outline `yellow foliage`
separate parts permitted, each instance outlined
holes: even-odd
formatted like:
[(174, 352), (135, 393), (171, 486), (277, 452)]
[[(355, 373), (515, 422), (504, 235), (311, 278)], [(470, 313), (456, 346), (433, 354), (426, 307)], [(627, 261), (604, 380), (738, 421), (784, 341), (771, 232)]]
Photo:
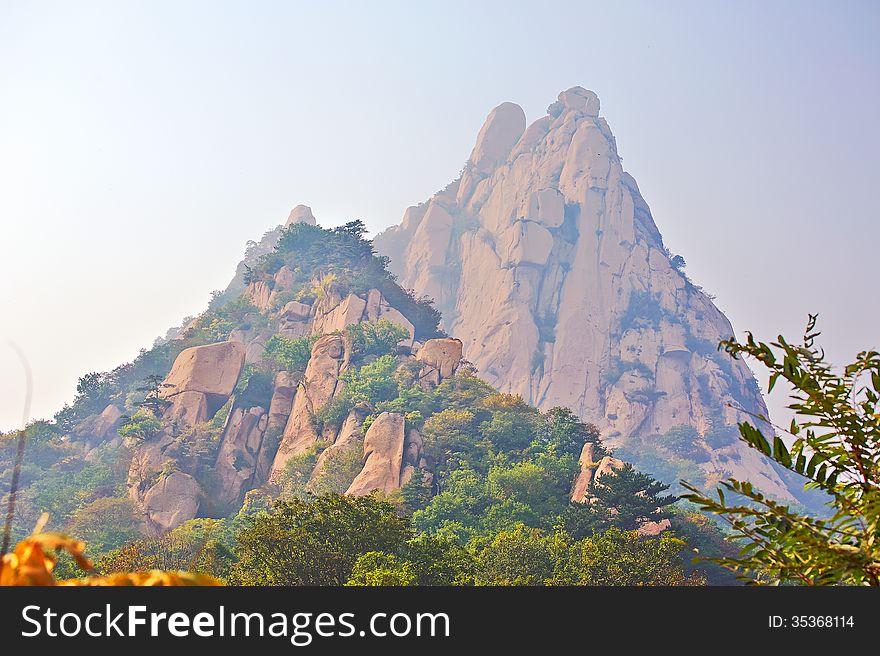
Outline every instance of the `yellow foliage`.
[(83, 556), (85, 543), (56, 533), (35, 533), (19, 543), (12, 553), (4, 555), (0, 567), (0, 586), (49, 586), (57, 584), (52, 574), (56, 560), (52, 551), (66, 550), (73, 556), (78, 566), (86, 570), (92, 569), (92, 563)]
[(220, 581), (207, 575), (184, 572), (166, 572), (158, 570), (139, 573), (120, 573), (107, 576), (93, 576), (57, 582), (52, 574), (56, 563), (55, 553), (62, 551), (70, 553), (79, 567), (86, 571), (93, 570), (93, 565), (84, 555), (85, 543), (57, 533), (43, 533), (39, 531), (46, 521), (42, 517), (34, 533), (20, 542), (12, 552), (4, 555), (0, 564), (0, 586), (203, 586), (223, 585)]
[(503, 411), (519, 411), (528, 410), (529, 406), (520, 395), (509, 394), (500, 392), (487, 396), (480, 401), (480, 406), (488, 410)]

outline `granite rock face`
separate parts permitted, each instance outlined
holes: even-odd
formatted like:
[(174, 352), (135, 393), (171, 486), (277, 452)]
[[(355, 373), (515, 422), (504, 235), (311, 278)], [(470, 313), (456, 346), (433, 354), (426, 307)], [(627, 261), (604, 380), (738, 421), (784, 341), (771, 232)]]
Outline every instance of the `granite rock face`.
[(728, 474), (749, 478), (765, 491), (783, 499), (792, 499), (786, 485), (765, 459), (730, 436), (732, 427), (751, 413), (767, 414), (754, 377), (745, 364), (716, 351), (717, 342), (734, 334), (731, 324), (702, 290), (690, 281), (666, 246), (634, 179), (623, 170), (613, 133), (599, 113), (599, 100), (594, 93), (578, 86), (560, 93), (546, 115), (527, 127), (521, 108), (507, 102), (490, 112), (461, 176), (422, 205), (407, 210), (403, 222), (376, 237), (376, 250), (389, 257), (402, 286), (433, 297), (444, 316), (444, 329), (463, 342), (463, 355), (488, 382), (543, 409), (564, 405), (602, 428), (604, 441), (613, 448), (638, 443), (663, 449), (668, 431), (686, 426), (696, 429), (697, 462), (708, 480)]

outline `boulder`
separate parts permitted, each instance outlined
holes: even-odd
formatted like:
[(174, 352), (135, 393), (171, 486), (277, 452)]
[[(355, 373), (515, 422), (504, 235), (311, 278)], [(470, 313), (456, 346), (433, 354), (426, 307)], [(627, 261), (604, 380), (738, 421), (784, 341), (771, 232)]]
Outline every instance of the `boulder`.
[(469, 160), (479, 172), (489, 172), (500, 163), (504, 161), (527, 127), (525, 113), (519, 105), (506, 101), (491, 111), (477, 137), (476, 143)]
[(247, 287), (245, 293), (248, 299), (251, 301), (252, 305), (262, 312), (269, 310), (272, 304), (272, 298), (273, 288), (269, 281), (259, 280), (250, 283)]
[(296, 275), (287, 265), (283, 266), (275, 273), (274, 277), (275, 284), (273, 288), (273, 293), (278, 293), (276, 292), (290, 289), (296, 283)]
[(660, 535), (662, 532), (671, 528), (671, 523), (669, 519), (663, 519), (659, 521), (647, 521), (640, 524), (637, 530), (638, 535), (642, 537), (654, 537)]
[(434, 386), (438, 385), (441, 381), (450, 377), (457, 371), (462, 359), (462, 341), (454, 338), (428, 339), (418, 352), (416, 357), (419, 362), (423, 363), (419, 376), (420, 381)]
[(292, 209), (286, 222), (285, 228), (297, 223), (305, 223), (309, 225), (316, 225), (316, 220), (310, 207), (302, 204), (300, 204)]
[(317, 412), (333, 398), (339, 379), (340, 372), (347, 355), (344, 336), (331, 334), (319, 338), (314, 344), (309, 362), (297, 390), (293, 405), (273, 463), (270, 478), (277, 476), (283, 469), (290, 458), (303, 454), (317, 442), (318, 437), (313, 419)]
[(163, 417), (171, 424), (183, 428), (190, 428), (200, 423), (207, 421), (209, 417), (208, 402), (206, 394), (196, 391), (185, 391), (169, 397), (170, 405), (164, 410)]
[(201, 490), (196, 480), (191, 476), (183, 472), (175, 471), (161, 479), (144, 494), (142, 506), (152, 532), (160, 534), (171, 530), (191, 519), (197, 517), (201, 499)]
[(120, 423), (123, 414), (121, 409), (114, 404), (108, 404), (101, 413), (87, 418), (76, 427), (74, 432), (77, 438), (86, 440), (89, 444), (94, 445), (104, 441), (115, 432)]
[(402, 340), (402, 344), (406, 346), (412, 346), (414, 334), (414, 327), (410, 321), (400, 312), (389, 304), (378, 289), (370, 289), (367, 295), (366, 304), (362, 320), (371, 321), (387, 320), (404, 328), (409, 333), (409, 338)]
[(626, 463), (619, 459), (609, 456), (604, 456), (599, 462), (594, 473), (593, 484), (599, 483), (602, 477), (609, 472), (622, 469)]
[(372, 423), (364, 438), (364, 466), (345, 494), (363, 496), (377, 490), (387, 493), (400, 488), (405, 438), (405, 419), (402, 413), (383, 412)]
[(287, 421), (293, 406), (296, 390), (300, 380), (300, 376), (289, 371), (279, 371), (274, 378), (273, 393), (270, 404), (268, 415), (267, 431), (271, 432), (283, 428)]
[(558, 100), (566, 109), (582, 112), (591, 117), (598, 117), (600, 109), (600, 102), (598, 96), (593, 92), (579, 86), (575, 86), (559, 94)]
[(186, 392), (197, 392), (205, 395), (214, 412), (226, 401), (233, 391), (237, 382), (245, 360), (245, 346), (239, 342), (228, 341), (184, 349), (178, 356), (164, 382), (169, 386), (164, 393), (167, 398)]
[(316, 315), (312, 327), (312, 334), (325, 334), (343, 330), (349, 325), (361, 322), (367, 301), (352, 293), (329, 310), (316, 306)]
[(350, 449), (356, 448), (360, 451), (364, 438), (362, 429), (365, 413), (362, 409), (355, 408), (350, 411), (332, 444), (320, 453), (310, 478), (310, 484), (318, 480), (324, 472), (327, 463), (339, 454)]
[(286, 322), (305, 322), (309, 321), (312, 307), (310, 305), (296, 301), (290, 301), (284, 306), (279, 314), (279, 318)]
[(588, 496), (587, 494), (591, 486), (595, 469), (597, 464), (594, 460), (596, 445), (591, 442), (586, 442), (582, 449), (579, 459), (580, 470), (574, 484), (570, 498), (573, 503), (583, 503), (587, 501)]

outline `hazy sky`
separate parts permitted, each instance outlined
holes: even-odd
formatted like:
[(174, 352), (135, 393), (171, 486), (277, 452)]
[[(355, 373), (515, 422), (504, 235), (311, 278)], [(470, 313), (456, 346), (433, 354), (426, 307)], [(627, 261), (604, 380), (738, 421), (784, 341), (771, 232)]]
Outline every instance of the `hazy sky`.
[(819, 312), (830, 355), (839, 362), (865, 347), (878, 345), (875, 270), (879, 228), (876, 196), (880, 175), (878, 2), (415, 2), (385, 3), (205, 2), (0, 2), (0, 429), (12, 428), (21, 420), (22, 373), (8, 340), (14, 340), (28, 354), (35, 376), (34, 416), (48, 416), (73, 397), (77, 376), (127, 362), (169, 327), (205, 308), (211, 290), (226, 286), (247, 242), (284, 220), (291, 206), (307, 203), (324, 226), (362, 217), (373, 231), (399, 221), (406, 206), (426, 199), (456, 176), (488, 111), (505, 100), (522, 104), (530, 121), (541, 116), (560, 90), (579, 84), (598, 92), (627, 169), (636, 178), (670, 250), (686, 257), (690, 277), (713, 294), (740, 333), (749, 328), (761, 336), (798, 335), (808, 311)]

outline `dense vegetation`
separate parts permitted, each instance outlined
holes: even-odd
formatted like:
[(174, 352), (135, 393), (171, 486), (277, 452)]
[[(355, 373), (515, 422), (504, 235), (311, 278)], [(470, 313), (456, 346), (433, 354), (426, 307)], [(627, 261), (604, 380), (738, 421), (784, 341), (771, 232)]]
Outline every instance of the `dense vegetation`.
[[(242, 508), (208, 508), (209, 518), (195, 519), (158, 538), (139, 537), (140, 520), (126, 490), (133, 448), (161, 431), (161, 382), (181, 349), (225, 339), (235, 330), (275, 331), (275, 318), (257, 311), (246, 296), (217, 295), (209, 308), (170, 340), (160, 340), (133, 362), (106, 373), (90, 373), (79, 381), (76, 398), (50, 421), (34, 422), (25, 429), (26, 445), (13, 539), (24, 538), (44, 510), (50, 514), (50, 527), (85, 539), (99, 571), (107, 574), (155, 569), (193, 569), (237, 584), (464, 585), (553, 584), (688, 584), (731, 581), (720, 568), (708, 566), (698, 573), (690, 562), (693, 548), (706, 555), (731, 556), (718, 531), (699, 514), (675, 506), (664, 485), (630, 466), (605, 475), (591, 490), (592, 503), (574, 504), (568, 500), (584, 443), (593, 442), (596, 458), (606, 454), (596, 428), (562, 407), (541, 413), (518, 397), (498, 392), (465, 367), (433, 389), (418, 381), (419, 365), (399, 349), (403, 329), (385, 320), (347, 327), (352, 363), (342, 375), (343, 390), (314, 417), (317, 429), (338, 428), (352, 410), (361, 414), (364, 433), (382, 411), (401, 413), (424, 440), (425, 462), (407, 484), (389, 497), (350, 498), (342, 495), (362, 467), (360, 444), (327, 460), (317, 481), (309, 478), (325, 443), (290, 461), (279, 480), (249, 493)], [(316, 301), (325, 293), (363, 293), (375, 287), (415, 325), (417, 339), (437, 336), (439, 316), (429, 302), (401, 289), (363, 235), (363, 224), (356, 221), (331, 231), (299, 223), (283, 231), (274, 250), (253, 260), (245, 272), (245, 283), (270, 282), (283, 265), (293, 272), (294, 282), (275, 302)], [(238, 407), (267, 406), (276, 371), (303, 372), (316, 337), (291, 338), (276, 334), (266, 341), (263, 362), (246, 366), (234, 391)], [(179, 454), (199, 481), (204, 480), (215, 462), (222, 425), (232, 406), (232, 399), (201, 429), (177, 435)], [(89, 422), (111, 402), (127, 413), (117, 437), (96, 445), (90, 442)], [(6, 495), (14, 463), (17, 434), (0, 435), (0, 494)], [(642, 523), (666, 519), (673, 529), (651, 538), (635, 533)], [(59, 559), (58, 575), (75, 575), (73, 560)]]
[[(745, 344), (732, 339), (721, 343), (732, 357), (749, 356), (769, 370), (769, 390), (781, 379), (790, 384), (793, 402), (788, 406), (796, 415), (789, 428), (774, 427), (779, 434), (769, 438), (749, 422), (740, 424), (741, 439), (785, 468), (808, 479), (810, 487), (826, 493), (831, 516), (812, 516), (760, 494), (750, 482), (730, 479), (717, 489), (717, 498), (709, 498), (691, 485), (689, 499), (700, 507), (721, 517), (733, 529), (733, 538), (742, 544), (741, 554), (716, 561), (760, 583), (794, 583), (808, 585), (880, 585), (880, 454), (880, 352), (864, 351), (838, 375), (825, 360), (824, 352), (816, 346), (816, 317), (810, 315), (802, 344), (790, 344), (782, 335), (772, 344), (756, 341), (750, 333)], [(769, 424), (767, 417), (756, 417), (764, 427)], [(780, 435), (786, 435), (793, 440), (789, 447)]]

